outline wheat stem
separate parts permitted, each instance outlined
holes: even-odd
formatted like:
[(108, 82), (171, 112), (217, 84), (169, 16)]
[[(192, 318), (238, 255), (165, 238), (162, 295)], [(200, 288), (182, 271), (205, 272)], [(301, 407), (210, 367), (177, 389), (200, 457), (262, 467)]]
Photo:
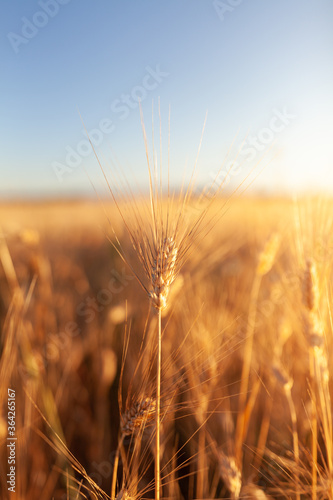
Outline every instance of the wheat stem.
[(246, 336), (244, 349), (238, 408), (238, 413), (236, 427), (235, 450), (235, 457), (237, 465), (241, 467), (243, 456), (242, 446), (246, 435), (246, 402), (248, 394), (250, 372), (256, 323), (258, 298), (263, 276), (267, 274), (272, 268), (278, 248), (280, 239), (278, 234), (273, 234), (266, 243), (259, 257), (251, 291)]
[(267, 401), (262, 421), (260, 426), (260, 430), (258, 439), (257, 444), (256, 455), (254, 459), (253, 468), (255, 470), (259, 470), (262, 464), (266, 447), (268, 434), (270, 427), (271, 415), (273, 407), (275, 387), (275, 381), (273, 381), (273, 385), (271, 391), (271, 397)]
[(327, 386), (327, 381), (325, 381), (323, 371), (323, 362), (326, 364), (325, 354), (323, 353), (322, 349), (314, 348), (315, 370), (315, 374), (317, 382), (318, 393), (321, 410), (322, 426), (327, 454), (327, 464), (329, 472), (332, 473), (333, 466), (332, 451), (332, 423), (330, 414), (331, 402), (329, 392)]
[(312, 436), (312, 500), (317, 500), (317, 446), (318, 436), (317, 438), (318, 431), (317, 427), (316, 404), (315, 379), (315, 361), (313, 349), (311, 347), (310, 352), (310, 366), (311, 388), (311, 414)]
[(115, 494), (118, 468), (119, 460), (119, 451), (122, 445), (124, 437), (123, 433), (118, 444), (116, 452), (114, 464), (113, 469), (112, 481), (111, 494), (111, 499), (113, 500), (116, 498)]
[(155, 500), (159, 500), (160, 496), (160, 404), (161, 382), (161, 355), (162, 345), (161, 338), (162, 334), (161, 323), (161, 315), (162, 311), (159, 307), (158, 312), (158, 339), (157, 362), (156, 392), (156, 446), (155, 469)]
[(290, 384), (286, 384), (284, 388), (289, 407), (292, 424), (293, 447), (294, 451), (295, 462), (296, 464), (294, 474), (295, 478), (296, 494), (296, 500), (300, 500), (299, 485), (299, 444), (297, 428), (297, 416), (295, 406), (292, 397)]
[(199, 434), (198, 453), (198, 461), (197, 484), (197, 498), (204, 498), (204, 484), (205, 462), (205, 430), (203, 426), (200, 430)]
[(250, 372), (254, 335), (256, 316), (256, 311), (259, 292), (261, 281), (261, 275), (256, 274), (254, 280), (251, 293), (248, 321), (244, 351), (244, 357), (242, 369), (239, 398), (238, 407), (238, 413), (236, 427), (235, 454), (236, 462), (240, 466), (242, 459), (242, 447), (244, 438), (245, 422), (245, 410)]

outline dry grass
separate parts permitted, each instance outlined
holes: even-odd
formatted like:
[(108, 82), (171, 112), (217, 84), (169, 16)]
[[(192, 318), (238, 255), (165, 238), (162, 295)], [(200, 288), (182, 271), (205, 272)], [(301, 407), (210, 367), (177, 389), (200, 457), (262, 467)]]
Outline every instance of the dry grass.
[[(212, 498), (275, 499), (333, 499), (332, 348), (332, 286), (333, 263), (332, 200), (301, 200), (298, 205), (283, 199), (241, 198), (232, 202), (231, 210), (203, 237), (199, 232), (193, 253), (187, 227), (199, 216), (195, 205), (177, 226), (165, 225), (154, 246), (141, 247), (145, 260), (149, 256), (150, 275), (143, 274), (139, 253), (118, 210), (110, 202), (105, 208), (114, 229), (112, 233), (100, 205), (88, 202), (0, 205), (1, 235), (0, 245), (1, 399), (0, 431), (1, 445), (0, 478), (7, 477), (7, 389), (16, 389), (16, 497), (20, 499), (133, 498), (154, 498), (154, 461), (156, 457), (156, 334), (160, 315), (154, 314), (136, 274), (158, 309), (166, 299), (169, 307), (163, 312), (160, 411), (160, 453), (161, 497), (172, 499)], [(136, 214), (125, 212), (128, 226), (135, 229), (138, 216), (141, 223), (151, 224), (151, 214), (146, 204), (136, 201)], [(115, 233), (133, 269), (127, 268), (118, 252)], [(226, 211), (224, 200), (215, 199), (215, 214)], [(10, 498), (5, 481), (0, 481), (0, 498)], [(166, 221), (163, 203), (156, 219)], [(168, 213), (178, 214), (176, 198)]]

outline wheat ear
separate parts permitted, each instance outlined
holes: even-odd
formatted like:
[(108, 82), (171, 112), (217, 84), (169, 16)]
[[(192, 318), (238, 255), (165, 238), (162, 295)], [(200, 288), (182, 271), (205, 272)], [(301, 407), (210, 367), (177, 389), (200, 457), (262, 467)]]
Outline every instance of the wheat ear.
[(131, 497), (129, 493), (126, 489), (121, 489), (116, 498), (116, 500), (131, 500)]
[(241, 473), (239, 469), (236, 464), (234, 457), (229, 457), (220, 451), (219, 462), (219, 468), (221, 476), (227, 488), (231, 494), (233, 499), (238, 500), (240, 493), (242, 484)]
[[(121, 434), (117, 448), (113, 470), (111, 489), (111, 499), (118, 499), (120, 492), (116, 498), (115, 496), (116, 484), (120, 450), (123, 444), (124, 437), (143, 429), (147, 422), (149, 422), (154, 419), (156, 408), (156, 402), (154, 398), (147, 397), (139, 401), (138, 401), (128, 410), (121, 415), (121, 422), (120, 426)], [(125, 496), (127, 494), (126, 490), (122, 490)], [(130, 497), (124, 496), (123, 498), (130, 498)]]
[(142, 428), (147, 422), (152, 420), (155, 416), (156, 408), (156, 402), (154, 398), (147, 397), (139, 401), (138, 401), (128, 410), (123, 413), (121, 417), (121, 429), (122, 435), (129, 435)]
[(150, 297), (155, 308), (162, 310), (166, 308), (170, 287), (175, 278), (175, 269), (178, 250), (172, 237), (168, 237), (163, 240), (161, 247), (156, 249), (156, 257), (153, 263), (153, 268), (151, 276), (152, 288), (150, 293)]

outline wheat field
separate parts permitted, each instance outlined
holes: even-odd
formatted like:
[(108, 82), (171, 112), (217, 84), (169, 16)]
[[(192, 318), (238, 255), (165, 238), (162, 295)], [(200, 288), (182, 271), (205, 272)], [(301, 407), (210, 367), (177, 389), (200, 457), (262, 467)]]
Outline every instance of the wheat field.
[[(233, 199), (226, 211), (226, 200), (218, 196), (214, 201), (214, 225), (203, 219), (201, 232), (195, 233), (199, 211), (195, 203), (174, 232), (175, 242), (168, 237), (168, 225), (160, 225), (158, 234), (149, 234), (149, 201), (129, 212), (108, 200), (104, 205), (90, 201), (6, 203), (0, 205), (0, 341), (1, 419), (0, 498), (32, 500), (165, 498), (170, 499), (333, 499), (332, 348), (332, 281), (333, 263), (332, 200), (319, 197), (296, 200), (245, 196)], [(15, 444), (12, 454), (15, 466), (15, 493), (8, 490), (10, 450), (8, 440), (9, 391), (15, 391)], [(167, 216), (173, 220), (182, 209), (175, 200)], [(161, 344), (160, 381), (156, 369), (159, 340)], [(166, 220), (162, 200), (160, 214), (156, 215), (157, 224)], [(157, 474), (161, 484), (156, 488)]]

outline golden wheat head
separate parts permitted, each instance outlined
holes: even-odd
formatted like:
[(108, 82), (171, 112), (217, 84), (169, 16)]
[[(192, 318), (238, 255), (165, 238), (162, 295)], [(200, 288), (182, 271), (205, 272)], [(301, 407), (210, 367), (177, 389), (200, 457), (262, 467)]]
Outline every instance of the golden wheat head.
[(234, 458), (226, 456), (225, 454), (221, 454), (219, 458), (220, 472), (225, 485), (232, 495), (233, 499), (237, 500), (239, 497), (242, 485), (241, 473), (238, 467)]
[(118, 494), (116, 498), (116, 500), (131, 500), (131, 497), (129, 493), (126, 489), (122, 489)]
[(144, 425), (155, 418), (156, 404), (156, 400), (152, 398), (147, 397), (139, 401), (138, 401), (128, 410), (123, 413), (121, 417), (121, 431), (123, 435), (129, 435), (138, 430)]
[(172, 237), (169, 237), (164, 239), (161, 247), (157, 249), (155, 258), (153, 263), (153, 267), (151, 277), (151, 281), (152, 289), (150, 293), (150, 297), (155, 308), (162, 310), (166, 308), (170, 287), (175, 278), (175, 270), (178, 250)]

